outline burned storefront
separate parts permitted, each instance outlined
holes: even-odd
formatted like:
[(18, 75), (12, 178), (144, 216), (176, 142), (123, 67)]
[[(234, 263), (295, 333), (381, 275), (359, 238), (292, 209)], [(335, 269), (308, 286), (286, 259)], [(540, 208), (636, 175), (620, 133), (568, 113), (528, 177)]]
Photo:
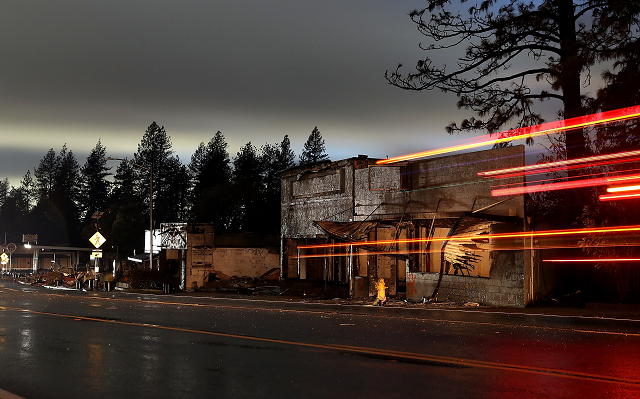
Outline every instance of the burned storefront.
[[(375, 294), (375, 282), (382, 277), (391, 296), (405, 297), (414, 301), (435, 299), (509, 306), (523, 306), (532, 301), (535, 290), (530, 252), (525, 239), (497, 242), (492, 238), (502, 233), (526, 232), (523, 195), (493, 198), (490, 191), (495, 183), (478, 176), (478, 172), (524, 165), (524, 146), (510, 147), (381, 166), (366, 156), (293, 168), (282, 173), (282, 255), (281, 266), (283, 278), (317, 283), (320, 288), (341, 286), (343, 296), (366, 297)], [(505, 185), (522, 183), (522, 177), (510, 177), (497, 184)]]
[(279, 263), (278, 244), (277, 237), (246, 233), (214, 233), (214, 226), (210, 223), (162, 223), (160, 231), (156, 234), (161, 238), (157, 256), (159, 270), (163, 270), (179, 279), (179, 288), (183, 290), (191, 290), (217, 287), (221, 286), (220, 282), (225, 282), (235, 278), (244, 278), (255, 279), (268, 275), (279, 277), (278, 269)]

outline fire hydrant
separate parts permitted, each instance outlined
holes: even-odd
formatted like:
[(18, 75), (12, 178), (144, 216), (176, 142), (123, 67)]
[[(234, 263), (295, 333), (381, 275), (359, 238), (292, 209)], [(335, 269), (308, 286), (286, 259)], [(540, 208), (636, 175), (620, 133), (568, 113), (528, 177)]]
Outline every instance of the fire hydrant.
[(386, 297), (385, 290), (386, 288), (385, 283), (383, 278), (380, 278), (376, 284), (377, 293), (377, 297), (374, 303), (372, 304), (375, 306), (381, 306), (385, 304), (387, 299)]

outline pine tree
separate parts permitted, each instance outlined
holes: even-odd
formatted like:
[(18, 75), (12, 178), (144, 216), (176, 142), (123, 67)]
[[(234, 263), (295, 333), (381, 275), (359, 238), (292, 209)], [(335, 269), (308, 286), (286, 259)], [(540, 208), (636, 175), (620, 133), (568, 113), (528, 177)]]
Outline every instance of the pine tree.
[(110, 174), (110, 170), (105, 159), (106, 153), (106, 149), (99, 140), (90, 153), (81, 169), (82, 181), (82, 191), (81, 195), (82, 201), (82, 208), (85, 224), (91, 220), (91, 216), (97, 211), (106, 211), (109, 200), (109, 182), (107, 178)]
[(219, 130), (206, 145), (203, 141), (192, 156), (189, 166), (189, 171), (192, 179), (191, 206), (191, 219), (200, 222), (212, 222), (217, 231), (225, 230), (230, 227), (231, 215), (235, 206), (231, 197), (231, 172), (230, 160), (225, 139)]
[(285, 135), (277, 150), (276, 154), (277, 158), (276, 167), (278, 171), (282, 171), (291, 167), (295, 166), (295, 153), (291, 148), (290, 141), (288, 135)]
[(243, 231), (252, 232), (256, 232), (261, 230), (261, 225), (260, 220), (262, 215), (261, 206), (264, 194), (262, 172), (262, 161), (257, 152), (256, 148), (250, 142), (241, 148), (233, 162), (234, 166), (233, 175), (233, 183), (237, 197), (238, 207), (233, 218), (232, 228)]
[(304, 148), (300, 157), (300, 165), (309, 164), (321, 161), (328, 160), (328, 156), (325, 152), (325, 142), (322, 138), (320, 132), (317, 127), (315, 127), (305, 143)]
[(215, 186), (229, 182), (231, 176), (230, 159), (227, 150), (227, 144), (224, 137), (219, 130), (215, 135), (206, 145), (202, 142), (192, 157), (189, 166), (189, 170), (193, 177), (193, 181), (194, 191), (197, 195), (203, 191)]
[(150, 182), (149, 173), (152, 172), (153, 180), (153, 218), (161, 223), (166, 222), (173, 204), (169, 203), (168, 199), (158, 194), (167, 192), (168, 181), (172, 178), (168, 175), (171, 173), (169, 166), (170, 159), (173, 153), (171, 140), (164, 128), (158, 125), (154, 121), (147, 129), (144, 134), (138, 147), (138, 151), (134, 155), (134, 162), (146, 168), (150, 168), (151, 172), (142, 168), (135, 169), (138, 190), (138, 194), (146, 203), (146, 209), (149, 209), (149, 186)]
[(38, 166), (34, 171), (34, 175), (38, 194), (38, 200), (45, 198), (50, 198), (53, 192), (56, 180), (58, 169), (58, 158), (53, 148), (51, 148), (41, 160)]
[[(111, 224), (111, 234), (113, 237), (112, 245), (118, 246), (120, 254), (131, 254), (136, 250), (140, 251), (145, 246), (143, 231), (148, 228), (148, 215), (145, 216), (145, 212), (149, 207), (144, 205), (143, 199), (138, 196), (138, 190), (136, 189), (137, 179), (135, 168), (136, 167), (125, 161), (121, 161), (116, 168), (111, 196), (109, 211), (110, 217), (113, 221)], [(148, 198), (148, 194), (144, 197)]]
[(9, 196), (10, 192), (10, 187), (8, 178), (3, 179), (5, 180), (0, 180), (0, 207), (4, 204)]
[(30, 170), (28, 170), (21, 181), (20, 189), (24, 197), (24, 201), (26, 208), (27, 212), (31, 211), (37, 200), (38, 196), (37, 186), (35, 181), (32, 176)]
[(264, 190), (265, 188), (264, 199), (263, 226), (262, 231), (271, 234), (279, 234), (281, 221), (281, 172), (295, 165), (295, 155), (290, 146), (289, 138), (286, 134), (281, 143), (275, 145), (265, 144), (261, 149), (261, 155), (263, 168)]

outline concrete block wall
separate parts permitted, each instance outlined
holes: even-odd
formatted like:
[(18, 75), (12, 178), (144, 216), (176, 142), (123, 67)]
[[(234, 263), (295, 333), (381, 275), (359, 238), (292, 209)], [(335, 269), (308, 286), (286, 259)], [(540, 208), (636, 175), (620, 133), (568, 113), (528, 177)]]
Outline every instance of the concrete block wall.
[[(524, 251), (501, 251), (492, 253), (492, 266), (489, 278), (457, 276), (453, 275), (443, 275), (441, 284), (436, 301), (451, 301), (460, 303), (471, 302), (476, 302), (484, 305), (510, 307), (522, 307), (526, 306), (525, 295)], [(409, 273), (407, 277), (407, 296), (409, 300), (419, 301), (423, 298), (429, 298), (435, 289), (439, 277), (438, 273)]]

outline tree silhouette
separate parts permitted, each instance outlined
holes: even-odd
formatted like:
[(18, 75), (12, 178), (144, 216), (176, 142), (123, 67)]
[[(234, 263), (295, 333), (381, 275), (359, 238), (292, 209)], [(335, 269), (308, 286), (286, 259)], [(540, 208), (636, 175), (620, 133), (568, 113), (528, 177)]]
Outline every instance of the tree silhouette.
[(27, 170), (21, 182), (20, 188), (24, 203), (26, 211), (29, 212), (35, 204), (38, 198), (38, 194), (36, 182), (33, 178), (31, 174), (30, 170)]
[(281, 221), (281, 172), (295, 165), (295, 155), (293, 151), (290, 147), (290, 140), (286, 134), (281, 142), (275, 145), (265, 144), (261, 149), (261, 156), (263, 168), (262, 172), (263, 176), (265, 192), (264, 197), (263, 227), (263, 231), (270, 234), (279, 234)]
[(34, 174), (38, 195), (38, 199), (46, 198), (50, 198), (53, 192), (56, 181), (59, 160), (53, 148), (51, 148), (40, 161), (38, 167), (34, 170)]
[[(421, 46), (429, 55), (416, 63), (415, 71), (404, 75), (400, 71), (401, 65), (392, 73), (384, 73), (388, 82), (400, 88), (419, 91), (437, 89), (458, 95), (458, 107), (472, 111), (476, 116), (465, 119), (459, 124), (455, 122), (446, 127), (447, 132), (486, 130), (489, 134), (510, 128), (534, 125), (543, 122), (542, 116), (531, 109), (535, 101), (558, 100), (562, 103), (561, 117), (568, 118), (584, 115), (582, 85), (590, 80), (590, 69), (595, 63), (609, 60), (618, 56), (618, 50), (628, 45), (637, 26), (640, 9), (638, 1), (592, 0), (577, 3), (570, 0), (551, 0), (538, 3), (515, 0), (504, 2), (489, 0), (468, 8), (466, 13), (456, 10), (456, 6), (463, 9), (465, 1), (428, 0), (426, 9), (411, 11), (410, 16), (421, 34), (428, 38), (430, 45)], [(587, 144), (583, 130), (574, 130), (566, 133), (566, 149), (568, 158), (578, 158), (587, 152)], [(459, 50), (460, 56), (452, 69), (434, 64), (435, 54), (453, 50)]]
[(191, 219), (200, 222), (211, 222), (218, 231), (229, 229), (232, 215), (235, 205), (232, 197), (230, 160), (224, 136), (219, 130), (206, 145), (203, 141), (192, 156), (189, 166), (189, 171), (192, 179), (191, 208)]
[(189, 169), (193, 176), (193, 180), (194, 192), (199, 193), (209, 188), (229, 182), (231, 176), (230, 159), (227, 150), (228, 145), (222, 133), (219, 130), (210, 141), (205, 145), (202, 141), (192, 157)]
[(91, 151), (84, 164), (81, 169), (82, 183), (81, 203), (85, 224), (91, 221), (91, 218), (96, 211), (106, 211), (108, 204), (110, 191), (109, 182), (107, 178), (110, 174), (110, 170), (105, 159), (106, 155), (106, 149), (99, 140)]
[(328, 156), (326, 153), (325, 142), (322, 138), (320, 132), (317, 127), (315, 127), (305, 143), (302, 153), (300, 157), (300, 164), (309, 164), (321, 161), (328, 160)]
[(250, 142), (241, 148), (233, 162), (234, 166), (233, 175), (233, 183), (237, 197), (238, 208), (236, 210), (232, 228), (242, 231), (249, 232), (258, 232), (262, 230), (263, 223), (261, 222), (263, 197), (264, 196), (262, 171), (262, 161), (255, 147)]
[[(171, 209), (175, 204), (171, 203), (169, 198), (159, 195), (167, 192), (170, 179), (170, 159), (173, 153), (171, 140), (164, 128), (158, 125), (154, 121), (147, 129), (144, 134), (138, 147), (138, 151), (134, 155), (134, 162), (146, 168), (152, 168), (153, 178), (153, 212), (154, 220), (161, 222), (175, 221), (169, 220)], [(135, 168), (138, 195), (146, 202), (147, 211), (149, 207), (149, 171), (141, 168)]]
[[(142, 233), (148, 226), (148, 215), (145, 216), (145, 212), (148, 208), (144, 204), (142, 199), (138, 195), (138, 190), (136, 189), (137, 179), (135, 167), (128, 162), (122, 161), (118, 164), (114, 177), (113, 188), (111, 196), (111, 205), (109, 208), (109, 217), (112, 221), (110, 230), (113, 237), (112, 244), (118, 246), (118, 251), (122, 256), (126, 258), (127, 254), (132, 254), (134, 250), (144, 248), (144, 236)], [(148, 198), (148, 194), (144, 197)]]

